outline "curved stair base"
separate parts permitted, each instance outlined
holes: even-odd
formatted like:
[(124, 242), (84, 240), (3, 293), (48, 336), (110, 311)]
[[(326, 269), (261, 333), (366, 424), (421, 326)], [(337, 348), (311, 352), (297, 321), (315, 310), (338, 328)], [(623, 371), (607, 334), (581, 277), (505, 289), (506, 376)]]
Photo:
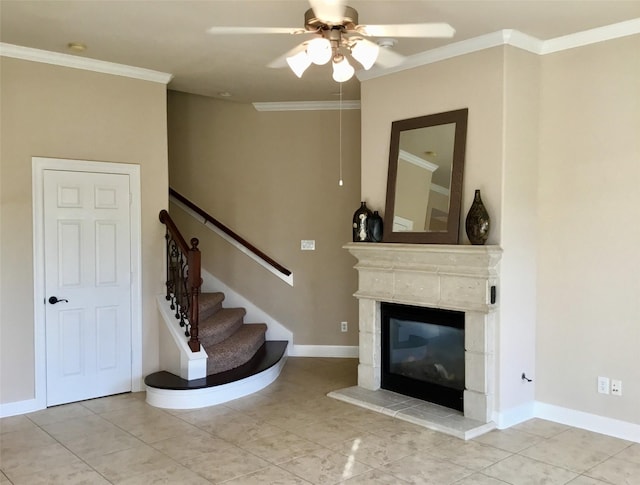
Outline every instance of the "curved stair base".
[(167, 409), (195, 409), (224, 403), (259, 391), (275, 381), (279, 375), (286, 361), (286, 353), (287, 341), (266, 341), (250, 361), (234, 369), (194, 380), (186, 380), (166, 371), (157, 372), (145, 377), (146, 391), (146, 402), (155, 407)]

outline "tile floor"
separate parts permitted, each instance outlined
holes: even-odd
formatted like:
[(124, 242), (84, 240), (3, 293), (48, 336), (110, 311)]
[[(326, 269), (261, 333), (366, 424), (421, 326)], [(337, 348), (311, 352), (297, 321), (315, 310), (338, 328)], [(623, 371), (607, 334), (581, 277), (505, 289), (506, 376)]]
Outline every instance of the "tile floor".
[(571, 484), (575, 485), (640, 484), (640, 445), (537, 419), (503, 431), (493, 431), (468, 442), (326, 397), (326, 392), (355, 385), (357, 361), (349, 359), (290, 358), (277, 382), (257, 394), (228, 403), (199, 410), (164, 411), (145, 405), (144, 393), (128, 394), (71, 404), (0, 420), (0, 484), (194, 484), (224, 483), (228, 485), (277, 484), (433, 484), (438, 485)]

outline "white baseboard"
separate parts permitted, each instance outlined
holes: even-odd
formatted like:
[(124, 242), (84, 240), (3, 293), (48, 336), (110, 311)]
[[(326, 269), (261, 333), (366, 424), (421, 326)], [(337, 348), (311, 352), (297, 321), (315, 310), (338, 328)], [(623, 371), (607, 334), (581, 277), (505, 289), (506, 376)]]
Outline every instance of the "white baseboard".
[(359, 346), (340, 346), (318, 345), (293, 345), (289, 350), (288, 355), (292, 357), (323, 357), (346, 358), (357, 358)]
[(0, 404), (0, 418), (8, 417), (18, 415), (29, 413), (45, 409), (46, 406), (43, 406), (41, 402), (40, 404), (37, 399), (29, 399), (10, 403)]
[(618, 438), (640, 443), (640, 425), (612, 418), (597, 415), (559, 406), (536, 401), (503, 411), (494, 413), (493, 420), (497, 425), (498, 429), (505, 429), (523, 422), (535, 417), (562, 424), (599, 433)]
[(534, 402), (526, 403), (522, 405), (499, 412), (494, 413), (493, 420), (496, 424), (498, 429), (505, 429), (528, 420), (534, 417)]
[(640, 443), (640, 425), (624, 421), (592, 414), (554, 405), (536, 401), (534, 407), (534, 411), (535, 417), (599, 433), (618, 438)]

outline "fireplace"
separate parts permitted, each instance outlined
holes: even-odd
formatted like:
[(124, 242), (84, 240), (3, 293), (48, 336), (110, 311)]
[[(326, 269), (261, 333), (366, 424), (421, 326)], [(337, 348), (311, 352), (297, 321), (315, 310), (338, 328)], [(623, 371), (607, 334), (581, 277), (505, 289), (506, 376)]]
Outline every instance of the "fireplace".
[(381, 333), (382, 357), (381, 384), (382, 388), (458, 410), (463, 412), (463, 394), (465, 383), (464, 312), (386, 303), (381, 304)]
[[(358, 387), (370, 391), (381, 390), (384, 368), (382, 345), (383, 322), (382, 309), (391, 304), (461, 313), (464, 332), (464, 379), (462, 407), (464, 417), (483, 423), (490, 423), (493, 417), (495, 389), (498, 378), (495, 362), (496, 328), (498, 319), (499, 267), (502, 251), (498, 246), (434, 245), (428, 244), (350, 243), (345, 246), (358, 261), (355, 267), (359, 275), (358, 291), (354, 294), (359, 301), (359, 350)], [(450, 375), (455, 372), (442, 363), (442, 375)], [(411, 317), (406, 320), (422, 322), (422, 320)], [(417, 338), (426, 338), (420, 333)]]

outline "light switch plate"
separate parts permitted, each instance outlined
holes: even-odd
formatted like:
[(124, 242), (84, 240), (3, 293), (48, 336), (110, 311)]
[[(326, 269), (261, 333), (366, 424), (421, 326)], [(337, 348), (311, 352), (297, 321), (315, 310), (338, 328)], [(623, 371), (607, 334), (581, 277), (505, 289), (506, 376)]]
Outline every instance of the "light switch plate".
[(315, 250), (315, 240), (301, 240), (301, 250)]

